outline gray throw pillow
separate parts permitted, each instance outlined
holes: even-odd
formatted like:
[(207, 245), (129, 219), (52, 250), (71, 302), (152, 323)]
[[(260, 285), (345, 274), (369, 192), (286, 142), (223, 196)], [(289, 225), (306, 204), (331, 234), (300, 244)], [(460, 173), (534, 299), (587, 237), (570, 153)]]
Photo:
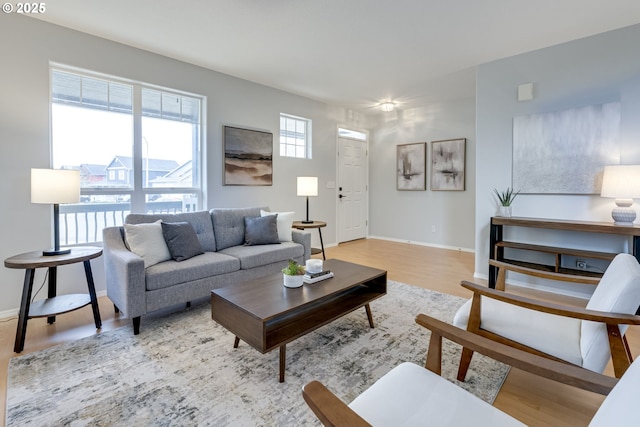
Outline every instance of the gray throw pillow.
[(204, 253), (193, 226), (188, 222), (180, 222), (168, 223), (162, 222), (161, 225), (164, 238), (172, 258), (176, 261), (182, 261), (193, 257), (200, 254)]
[(244, 217), (245, 231), (245, 245), (253, 245), (276, 244), (280, 243), (278, 235), (277, 224), (277, 215), (268, 215), (270, 216), (258, 217)]

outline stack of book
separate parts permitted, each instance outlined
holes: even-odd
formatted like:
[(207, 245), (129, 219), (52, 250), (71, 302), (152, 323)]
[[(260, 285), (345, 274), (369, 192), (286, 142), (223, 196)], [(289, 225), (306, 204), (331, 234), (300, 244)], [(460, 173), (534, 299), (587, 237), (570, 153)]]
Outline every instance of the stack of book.
[(328, 279), (334, 276), (333, 272), (329, 270), (325, 270), (317, 273), (308, 273), (308, 272), (304, 275), (303, 280), (304, 283), (309, 283), (309, 284), (318, 282), (324, 280)]

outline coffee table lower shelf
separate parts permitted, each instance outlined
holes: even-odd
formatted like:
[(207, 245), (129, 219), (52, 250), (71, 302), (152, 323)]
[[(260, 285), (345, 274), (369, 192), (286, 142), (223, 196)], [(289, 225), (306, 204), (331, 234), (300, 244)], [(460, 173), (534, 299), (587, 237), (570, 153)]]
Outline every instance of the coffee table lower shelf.
[(212, 319), (217, 322), (235, 335), (234, 348), (238, 347), (240, 339), (264, 354), (279, 347), (280, 351), (279, 381), (283, 383), (286, 361), (286, 344), (359, 308), (365, 308), (370, 328), (374, 327), (373, 317), (369, 303), (386, 294), (386, 271), (375, 269), (337, 260), (329, 260), (324, 263), (336, 274), (333, 278), (313, 284), (307, 284), (295, 289), (284, 288), (282, 284), (282, 275), (278, 274), (250, 281), (240, 285), (213, 290), (211, 296)]

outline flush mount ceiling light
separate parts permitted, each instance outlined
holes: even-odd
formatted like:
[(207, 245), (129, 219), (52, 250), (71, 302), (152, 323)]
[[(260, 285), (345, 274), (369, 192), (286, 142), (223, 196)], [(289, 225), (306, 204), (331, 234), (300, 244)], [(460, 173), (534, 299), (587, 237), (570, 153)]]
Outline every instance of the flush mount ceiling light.
[(391, 102), (385, 102), (380, 104), (380, 109), (384, 112), (389, 112), (393, 111), (395, 107), (395, 103)]

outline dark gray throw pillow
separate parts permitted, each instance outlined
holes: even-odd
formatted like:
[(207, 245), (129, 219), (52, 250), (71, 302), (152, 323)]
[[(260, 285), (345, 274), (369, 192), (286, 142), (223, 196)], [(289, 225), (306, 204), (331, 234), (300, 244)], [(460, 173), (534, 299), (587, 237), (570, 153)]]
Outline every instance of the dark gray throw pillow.
[(164, 238), (172, 258), (176, 261), (182, 261), (193, 257), (200, 254), (204, 253), (201, 245), (193, 226), (188, 222), (180, 222), (168, 223), (162, 222), (161, 225)]
[(277, 215), (268, 215), (270, 216), (258, 217), (244, 217), (245, 231), (245, 245), (253, 245), (276, 244), (280, 244), (277, 228)]

